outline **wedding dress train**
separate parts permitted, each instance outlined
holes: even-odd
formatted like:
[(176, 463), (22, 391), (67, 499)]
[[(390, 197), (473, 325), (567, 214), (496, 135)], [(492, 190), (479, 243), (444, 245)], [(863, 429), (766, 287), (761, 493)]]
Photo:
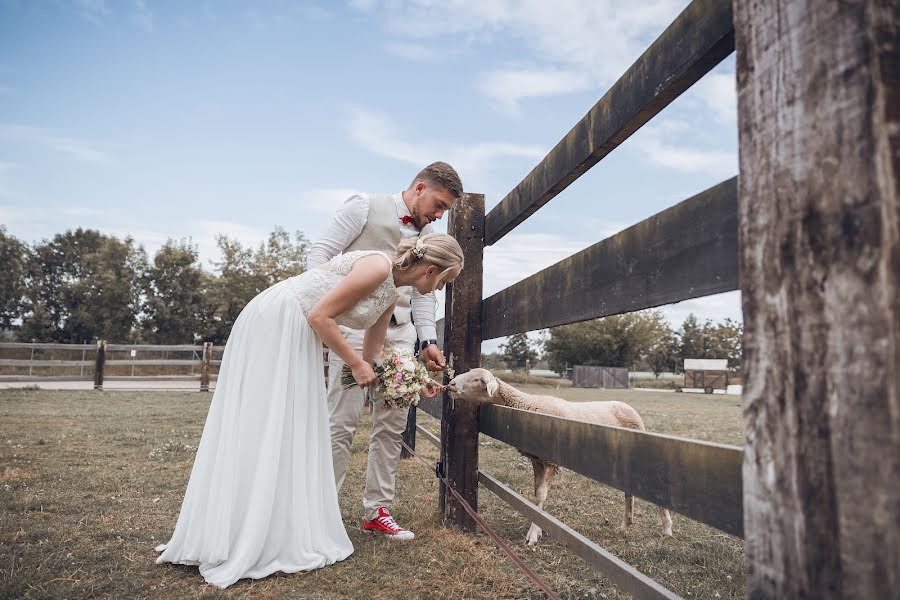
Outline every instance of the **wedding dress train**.
[[(158, 561), (196, 565), (206, 581), (223, 589), (241, 578), (262, 578), (278, 571), (291, 573), (319, 568), (345, 559), (354, 552), (340, 515), (334, 480), (325, 390), (322, 344), (305, 319), (310, 308), (347, 273), (358, 258), (374, 252), (349, 252), (333, 260), (331, 271), (313, 270), (282, 282), (260, 293), (244, 308), (235, 323), (225, 349), (218, 380), (174, 533), (168, 543), (158, 546)], [(375, 292), (336, 320), (341, 324), (369, 327), (397, 297), (390, 274)]]

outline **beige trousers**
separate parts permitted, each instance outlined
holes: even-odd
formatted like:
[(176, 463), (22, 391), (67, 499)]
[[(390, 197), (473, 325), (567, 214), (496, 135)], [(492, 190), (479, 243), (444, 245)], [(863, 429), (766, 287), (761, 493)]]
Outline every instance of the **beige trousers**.
[[(369, 447), (365, 490), (363, 496), (363, 505), (366, 519), (373, 519), (379, 507), (389, 508), (395, 494), (396, 469), (401, 451), (401, 438), (406, 426), (408, 409), (387, 409), (377, 399), (373, 402), (372, 429)], [(332, 454), (336, 487), (340, 491), (346, 475), (353, 439), (364, 404), (364, 391), (359, 388), (342, 389), (339, 376), (345, 362), (335, 353), (329, 352), (327, 400), (330, 416)], [(415, 328), (410, 322), (403, 325), (391, 325), (387, 331), (385, 346), (413, 350), (417, 338)], [(361, 353), (364, 331), (340, 327), (346, 340), (354, 350)]]

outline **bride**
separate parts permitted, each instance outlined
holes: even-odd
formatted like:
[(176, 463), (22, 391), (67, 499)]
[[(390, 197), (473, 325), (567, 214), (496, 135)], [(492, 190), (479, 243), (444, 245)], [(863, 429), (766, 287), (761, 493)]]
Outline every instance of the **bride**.
[[(196, 565), (206, 581), (223, 589), (242, 578), (262, 578), (278, 571), (289, 573), (319, 568), (346, 559), (354, 550), (342, 523), (334, 481), (326, 401), (322, 343), (338, 354), (350, 367), (359, 386), (371, 386), (377, 381), (371, 362), (381, 351), (399, 286), (413, 286), (422, 294), (438, 289), (455, 278), (463, 267), (463, 253), (453, 236), (433, 233), (403, 240), (392, 259), (380, 251), (348, 251), (322, 266), (281, 282), (260, 293), (246, 305), (236, 321), (226, 345), (217, 384), (174, 532), (168, 543), (157, 547), (157, 561)], [(338, 325), (366, 330), (362, 355), (357, 354), (342, 337)]]

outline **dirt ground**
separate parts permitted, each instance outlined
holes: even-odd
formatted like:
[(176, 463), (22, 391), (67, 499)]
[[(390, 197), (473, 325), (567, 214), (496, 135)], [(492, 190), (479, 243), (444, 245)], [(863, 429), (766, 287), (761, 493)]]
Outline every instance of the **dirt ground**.
[[(369, 598), (542, 598), (485, 535), (471, 536), (442, 528), (436, 516), (438, 482), (427, 468), (413, 459), (400, 463), (395, 518), (418, 534), (414, 542), (398, 543), (368, 536), (359, 529), (369, 423), (364, 417), (354, 444), (350, 470), (339, 501), (356, 552), (347, 561), (309, 573), (241, 581), (224, 591), (206, 585), (194, 567), (155, 564), (153, 546), (167, 540), (176, 519), (211, 395), (184, 391), (51, 391), (0, 389), (0, 598)], [(547, 510), (605, 548), (686, 598), (744, 598), (744, 552), (741, 540), (674, 514), (674, 539), (660, 537), (654, 506), (636, 499), (636, 524), (626, 536), (617, 531), (623, 504), (622, 493), (565, 470), (547, 500)], [(561, 389), (559, 394), (574, 400), (618, 398), (633, 404), (642, 414), (649, 430), (740, 445), (740, 398), (649, 392)], [(627, 598), (603, 577), (545, 536), (534, 549), (523, 544), (528, 522), (483, 488), (479, 496), (479, 508), (488, 523), (564, 598)], [(511, 447), (482, 436), (479, 466), (526, 496), (531, 496), (531, 464)], [(431, 462), (437, 458), (437, 450), (421, 437), (417, 449)], [(421, 424), (438, 432), (438, 422), (420, 412)]]

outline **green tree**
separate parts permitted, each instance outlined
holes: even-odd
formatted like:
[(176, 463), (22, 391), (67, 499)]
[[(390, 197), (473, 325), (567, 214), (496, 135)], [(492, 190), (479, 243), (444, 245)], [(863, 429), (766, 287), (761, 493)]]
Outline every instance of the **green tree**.
[(652, 347), (646, 357), (647, 365), (657, 378), (664, 372), (674, 372), (679, 368), (678, 361), (680, 354), (680, 346), (678, 336), (670, 330), (667, 332), (663, 333), (659, 340)]
[(503, 361), (510, 370), (525, 370), (527, 365), (534, 362), (538, 355), (533, 341), (528, 338), (527, 334), (523, 333), (518, 333), (508, 337), (507, 342), (500, 347), (501, 357)]
[(743, 328), (742, 324), (726, 317), (723, 323), (715, 324), (710, 320), (706, 320), (702, 325), (694, 314), (690, 314), (683, 323), (679, 333), (681, 339), (680, 364), (683, 365), (683, 359), (702, 358), (728, 359), (729, 368), (733, 370), (740, 370), (742, 363), (742, 344)]
[(86, 340), (101, 339), (123, 342), (130, 341), (140, 307), (141, 279), (146, 268), (146, 254), (130, 237), (123, 240), (93, 230), (79, 229), (56, 236), (33, 247), (26, 268), (25, 312), (20, 337), (38, 341), (79, 343)]
[(293, 239), (283, 228), (276, 227), (267, 240), (261, 243), (254, 253), (251, 247), (245, 247), (238, 241), (222, 235), (216, 237), (222, 260), (214, 264), (221, 274), (213, 280), (209, 295), (213, 309), (209, 327), (204, 338), (215, 343), (223, 343), (227, 340), (234, 322), (246, 304), (261, 291), (282, 280), (299, 274), (305, 271), (309, 243), (301, 232), (296, 232)]
[(551, 369), (562, 374), (566, 366), (581, 365), (631, 367), (639, 360), (646, 360), (657, 343), (672, 332), (660, 310), (651, 310), (612, 316), (550, 329), (548, 338), (543, 347)]
[(724, 322), (714, 325), (710, 324), (707, 333), (709, 339), (708, 346), (709, 358), (728, 358), (729, 369), (734, 371), (742, 369), (743, 351), (743, 325), (727, 317)]
[(142, 324), (143, 339), (150, 343), (163, 344), (195, 343), (206, 330), (212, 311), (208, 298), (208, 291), (212, 282), (211, 276), (202, 270), (199, 260), (197, 248), (187, 240), (174, 241), (170, 239), (157, 252), (143, 279), (144, 301)]
[(22, 313), (22, 305), (25, 288), (25, 270), (29, 252), (28, 247), (12, 235), (7, 234), (6, 228), (0, 224), (0, 271), (3, 275), (0, 279), (0, 331), (13, 329), (17, 327), (17, 322)]

